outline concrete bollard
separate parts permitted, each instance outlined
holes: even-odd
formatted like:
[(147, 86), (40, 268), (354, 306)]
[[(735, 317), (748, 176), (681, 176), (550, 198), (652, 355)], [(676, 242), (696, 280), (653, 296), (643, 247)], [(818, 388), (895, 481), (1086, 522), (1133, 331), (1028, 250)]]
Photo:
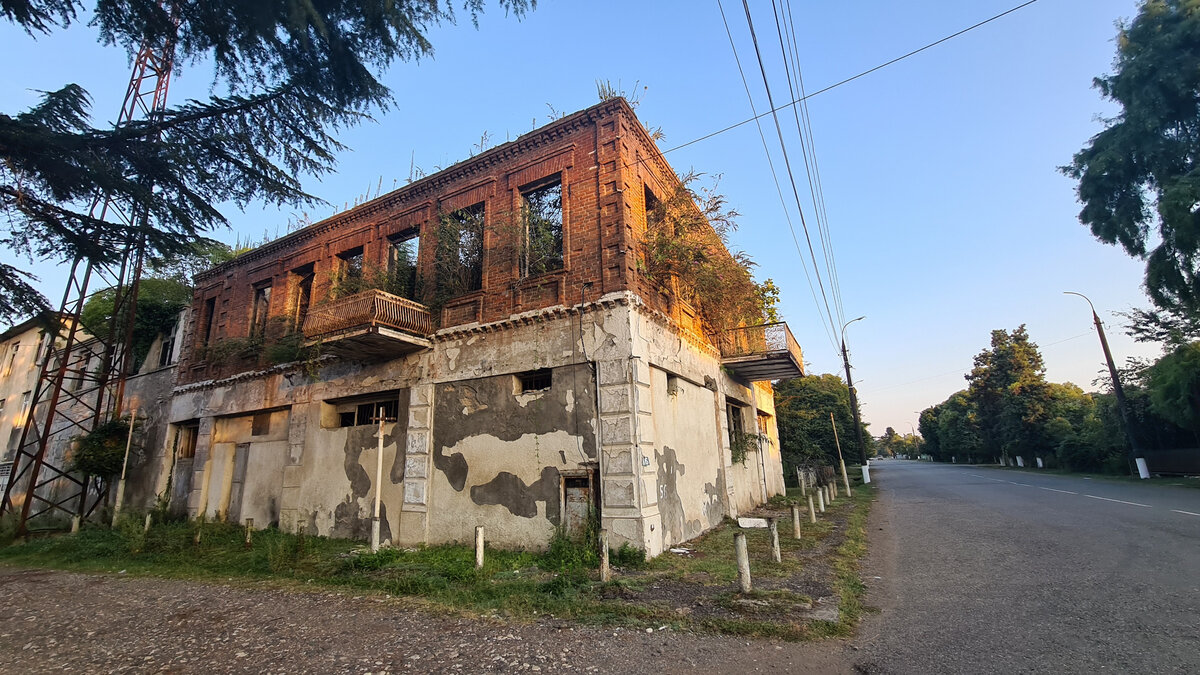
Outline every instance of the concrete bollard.
[(600, 581), (605, 583), (609, 581), (611, 577), (611, 571), (609, 557), (609, 551), (608, 534), (607, 530), (602, 528), (599, 532), (600, 560)]
[(1044, 463), (1042, 457), (1036, 457), (1036, 460), (1037, 468), (1041, 469), (1044, 468)]
[(794, 538), (798, 540), (801, 538), (801, 526), (800, 507), (794, 503), (791, 507), (793, 524)]
[(777, 519), (773, 517), (767, 518), (768, 524), (768, 528), (771, 539), (771, 550), (773, 560), (777, 563), (781, 563), (781, 551), (779, 539)]
[(817, 491), (818, 505), (820, 513), (825, 513), (824, 489), (819, 489)]
[(749, 593), (752, 589), (746, 537), (744, 532), (739, 531), (734, 533), (734, 541), (740, 589), (742, 593)]
[(481, 569), (484, 565), (484, 526), (476, 526), (475, 531), (475, 565), (476, 569)]
[(246, 518), (245, 523), (245, 538), (244, 547), (248, 549), (252, 548), (252, 534), (254, 527), (254, 522), (253, 518)]
[(870, 466), (862, 466), (863, 483), (868, 485), (871, 481), (870, 474)]
[(72, 518), (71, 529), (71, 534), (78, 533), (81, 527), (81, 516), (76, 515)]
[(810, 523), (816, 523), (816, 512), (814, 506), (814, 502), (813, 495), (809, 494), (807, 497), (808, 503), (808, 508)]
[(145, 518), (144, 529), (144, 533), (148, 533), (151, 527), (152, 521), (152, 514), (148, 513)]

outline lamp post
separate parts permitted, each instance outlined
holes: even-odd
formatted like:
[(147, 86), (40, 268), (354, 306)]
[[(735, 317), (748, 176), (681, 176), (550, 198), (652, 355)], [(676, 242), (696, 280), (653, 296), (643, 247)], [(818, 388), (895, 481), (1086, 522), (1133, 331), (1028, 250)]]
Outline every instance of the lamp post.
[(845, 329), (852, 323), (866, 318), (864, 315), (846, 322), (842, 327), (841, 332), (842, 343), (841, 347), (850, 399), (851, 408), (855, 427), (855, 432), (860, 458), (860, 463), (865, 466), (867, 462), (862, 434), (862, 427), (856, 393), (853, 385), (845, 338)]
[(1130, 423), (1127, 403), (1119, 377), (1106, 337), (1101, 321), (1092, 303), (1088, 297), (1078, 292), (1064, 292), (1064, 294), (1076, 295), (1086, 300), (1092, 310), (1094, 322), (1110, 374), (1121, 421), (1130, 449), (1130, 458), (1134, 460), (1140, 478), (1144, 479), (1149, 478), (1148, 468), (1139, 446)]

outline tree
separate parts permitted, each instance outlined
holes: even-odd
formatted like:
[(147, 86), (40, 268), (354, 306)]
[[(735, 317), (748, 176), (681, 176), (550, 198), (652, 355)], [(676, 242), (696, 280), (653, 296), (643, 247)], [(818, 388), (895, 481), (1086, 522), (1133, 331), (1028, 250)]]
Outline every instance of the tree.
[(1151, 408), (1154, 412), (1172, 423), (1195, 432), (1200, 432), (1200, 341), (1178, 347), (1155, 363), (1149, 370), (1147, 379)]
[[(845, 437), (853, 432), (853, 420), (849, 405), (849, 391), (844, 381), (838, 375), (824, 374), (779, 381), (775, 386), (775, 405), (785, 476), (794, 475), (794, 468), (821, 465), (837, 465), (837, 453), (833, 430), (830, 424), (830, 413), (834, 416), (840, 437)], [(869, 438), (864, 425), (863, 436)]]
[(1144, 0), (1133, 22), (1119, 24), (1118, 48), (1113, 73), (1093, 80), (1101, 95), (1118, 103), (1122, 110), (1061, 170), (1078, 181), (1077, 194), (1083, 206), (1079, 218), (1102, 242), (1121, 245), (1129, 255), (1146, 260), (1145, 287), (1153, 303), (1162, 309), (1200, 310), (1200, 274), (1197, 270), (1200, 248), (1200, 140), (1200, 4), (1194, 0)]
[[(0, 207), (11, 214), (0, 232), (0, 242), (31, 261), (61, 262), (81, 258), (104, 265), (116, 261), (130, 243), (143, 240), (150, 257), (168, 257), (187, 250), (207, 232), (226, 224), (225, 216), (212, 205), (228, 200), (240, 208), (255, 200), (278, 206), (318, 201), (303, 190), (299, 176), (317, 176), (332, 170), (340, 145), (333, 134), (392, 104), (391, 92), (375, 76), (394, 61), (419, 58), (433, 51), (424, 31), (436, 23), (455, 20), (453, 6), (434, 0), (321, 0), (315, 3), (301, 0), (212, 0), (197, 3), (102, 0), (90, 11), (101, 41), (134, 53), (143, 45), (173, 44), (176, 65), (210, 59), (215, 63), (214, 95), (207, 101), (189, 101), (152, 118), (113, 129), (95, 129), (89, 122), (90, 97), (80, 85), (68, 84), (46, 93), (39, 105), (14, 116), (0, 115)], [(82, 0), (3, 0), (0, 14), (35, 37), (69, 25), (84, 7)], [(25, 270), (0, 265), (0, 319), (46, 304)], [(92, 216), (87, 208), (96, 193), (107, 193), (133, 215), (132, 226)], [(500, 0), (500, 5), (520, 16), (535, 0)], [(484, 0), (462, 0), (460, 6), (476, 20)]]
[(998, 330), (992, 331), (991, 346), (975, 357), (973, 370), (965, 377), (970, 384), (967, 395), (973, 405), (984, 451), (1006, 456), (1019, 449), (1032, 453), (1047, 450), (1048, 441), (1043, 427), (1049, 412), (1051, 390), (1044, 376), (1045, 368), (1038, 348), (1029, 338), (1025, 325), (1012, 331)]
[[(147, 355), (155, 339), (162, 333), (174, 327), (180, 312), (192, 303), (192, 288), (176, 279), (144, 278), (139, 282), (139, 298), (135, 312), (131, 353), (130, 369), (136, 372)], [(116, 289), (107, 288), (93, 295), (84, 306), (80, 318), (81, 325), (88, 334), (108, 340), (116, 294)], [(118, 327), (126, 325), (123, 319), (117, 322)]]

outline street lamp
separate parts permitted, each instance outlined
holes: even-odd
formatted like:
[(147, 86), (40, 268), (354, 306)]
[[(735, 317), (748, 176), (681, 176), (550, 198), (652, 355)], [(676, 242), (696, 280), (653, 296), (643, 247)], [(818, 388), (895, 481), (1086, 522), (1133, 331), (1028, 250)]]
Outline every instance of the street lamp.
[(864, 466), (868, 465), (863, 442), (859, 409), (855, 390), (852, 382), (851, 371), (845, 339), (846, 328), (852, 323), (866, 318), (864, 315), (844, 323), (841, 329), (841, 348), (844, 363), (849, 394), (860, 458), (860, 463)]
[(1111, 353), (1101, 321), (1092, 303), (1088, 297), (1078, 292), (1064, 292), (1064, 294), (1076, 295), (1086, 300), (1092, 310), (1094, 322), (1111, 377), (1121, 421), (1130, 449), (1130, 456), (1134, 461), (1141, 479), (1149, 478), (1149, 473), (1144, 457), (1139, 457), (1142, 453), (1134, 434), (1130, 423), (1127, 403), (1114, 361)]

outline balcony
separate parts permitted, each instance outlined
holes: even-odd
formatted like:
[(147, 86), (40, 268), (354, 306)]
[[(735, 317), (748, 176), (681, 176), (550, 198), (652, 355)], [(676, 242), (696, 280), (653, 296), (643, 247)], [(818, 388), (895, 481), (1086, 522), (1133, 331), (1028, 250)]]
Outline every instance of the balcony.
[(322, 304), (311, 309), (303, 324), (306, 346), (321, 344), (323, 350), (358, 359), (386, 359), (432, 347), (428, 337), (433, 331), (433, 320), (428, 308), (416, 302), (378, 290), (369, 290)]
[(785, 323), (750, 326), (727, 330), (715, 336), (714, 340), (721, 353), (723, 367), (745, 380), (754, 381), (785, 379), (804, 375), (801, 349)]

